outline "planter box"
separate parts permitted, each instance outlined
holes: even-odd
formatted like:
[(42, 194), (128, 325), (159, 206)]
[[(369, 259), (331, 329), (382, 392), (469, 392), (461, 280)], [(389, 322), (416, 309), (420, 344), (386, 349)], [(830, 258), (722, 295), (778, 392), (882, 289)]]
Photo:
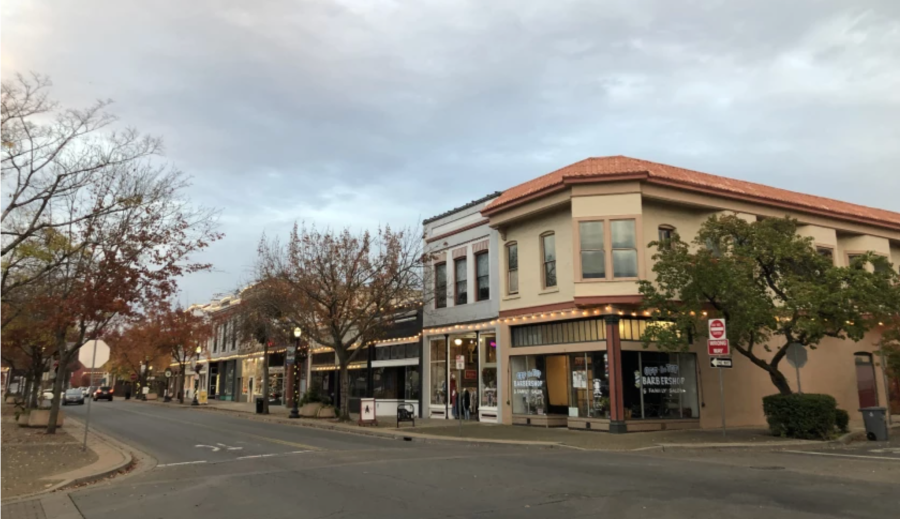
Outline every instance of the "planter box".
[(155, 393), (149, 393), (146, 395), (146, 399), (149, 400), (156, 400), (158, 399), (158, 395)]
[(334, 408), (330, 407), (323, 407), (318, 411), (317, 418), (336, 418), (336, 413)]
[[(35, 427), (47, 427), (49, 424), (50, 410), (32, 410), (30, 413), (21, 415), (18, 422), (20, 426)], [(57, 427), (62, 427), (64, 422), (64, 414), (62, 410), (60, 410), (57, 419)]]
[(14, 404), (17, 402), (18, 398), (19, 397), (13, 396), (7, 396), (5, 399), (5, 403), (10, 404)]
[(324, 404), (318, 403), (309, 403), (304, 405), (299, 408), (299, 413), (301, 417), (309, 418), (313, 418), (317, 417), (319, 412), (322, 408)]

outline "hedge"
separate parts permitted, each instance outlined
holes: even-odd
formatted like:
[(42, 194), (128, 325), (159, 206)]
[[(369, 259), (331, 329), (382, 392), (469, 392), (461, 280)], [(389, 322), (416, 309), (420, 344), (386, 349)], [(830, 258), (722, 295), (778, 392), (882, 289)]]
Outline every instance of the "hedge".
[(838, 423), (837, 401), (830, 395), (818, 394), (791, 394), (787, 395), (775, 394), (763, 398), (763, 407), (772, 435), (802, 439), (829, 439), (833, 434)]
[(849, 421), (850, 419), (849, 414), (846, 410), (840, 409), (836, 409), (836, 426), (839, 431), (846, 434), (849, 430)]

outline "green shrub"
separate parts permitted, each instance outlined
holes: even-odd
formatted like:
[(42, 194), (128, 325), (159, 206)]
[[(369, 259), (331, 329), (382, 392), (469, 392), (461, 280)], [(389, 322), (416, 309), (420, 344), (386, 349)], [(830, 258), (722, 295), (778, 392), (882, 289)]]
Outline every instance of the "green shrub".
[(330, 401), (329, 397), (320, 394), (317, 388), (312, 387), (302, 396), (298, 402), (300, 406), (310, 403), (329, 403)]
[(829, 439), (834, 432), (837, 422), (837, 405), (835, 400), (831, 395), (815, 394), (795, 394), (785, 395), (777, 394), (764, 397), (763, 402), (764, 410), (772, 435), (802, 439)]
[(849, 429), (848, 428), (850, 418), (849, 414), (846, 410), (840, 409), (836, 409), (836, 426), (839, 431), (843, 433), (847, 433)]

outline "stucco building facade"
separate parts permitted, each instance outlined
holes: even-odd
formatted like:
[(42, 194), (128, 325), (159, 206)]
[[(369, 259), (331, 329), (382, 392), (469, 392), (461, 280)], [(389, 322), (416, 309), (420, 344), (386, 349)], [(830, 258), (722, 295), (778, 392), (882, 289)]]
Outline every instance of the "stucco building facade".
[[(497, 268), (492, 270), (492, 304), (498, 309), (483, 326), (497, 335), (497, 416), (502, 423), (598, 429), (617, 432), (680, 428), (709, 428), (721, 425), (718, 370), (710, 367), (704, 341), (696, 341), (689, 352), (675, 354), (643, 349), (640, 339), (649, 317), (640, 311), (639, 280), (652, 279), (653, 252), (646, 244), (675, 231), (689, 242), (709, 215), (733, 214), (753, 222), (758, 218), (791, 216), (801, 222), (800, 234), (812, 237), (822, 254), (830, 254), (836, 265), (846, 265), (853, 255), (871, 250), (900, 265), (900, 214), (812, 196), (625, 157), (590, 158), (510, 189), (483, 205), (478, 226), (452, 236), (461, 243), (489, 242)], [(876, 352), (877, 330), (860, 342), (827, 339), (810, 357), (800, 374), (804, 391), (832, 394), (855, 420), (860, 405), (899, 403)], [(725, 415), (730, 426), (764, 425), (761, 398), (776, 391), (767, 374), (741, 355), (733, 355), (734, 368), (724, 373)], [(425, 337), (437, 338), (467, 321), (463, 317), (446, 318), (434, 307), (425, 317)], [(451, 264), (458, 243), (444, 240), (436, 252), (445, 252), (447, 264)], [(488, 313), (470, 316), (472, 322), (483, 323)]]

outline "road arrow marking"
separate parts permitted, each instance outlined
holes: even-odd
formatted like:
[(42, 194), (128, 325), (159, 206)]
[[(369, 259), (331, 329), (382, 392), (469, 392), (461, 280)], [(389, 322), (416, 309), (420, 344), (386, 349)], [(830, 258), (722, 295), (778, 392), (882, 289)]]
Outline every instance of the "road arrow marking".
[(241, 450), (244, 448), (242, 447), (231, 447), (221, 443), (217, 443), (218, 446), (223, 447), (230, 451), (233, 450)]
[(217, 452), (221, 449), (218, 447), (207, 445), (201, 445), (197, 444), (199, 445), (195, 445), (195, 448), (199, 448), (203, 447), (204, 448), (208, 448), (212, 449), (212, 452)]

